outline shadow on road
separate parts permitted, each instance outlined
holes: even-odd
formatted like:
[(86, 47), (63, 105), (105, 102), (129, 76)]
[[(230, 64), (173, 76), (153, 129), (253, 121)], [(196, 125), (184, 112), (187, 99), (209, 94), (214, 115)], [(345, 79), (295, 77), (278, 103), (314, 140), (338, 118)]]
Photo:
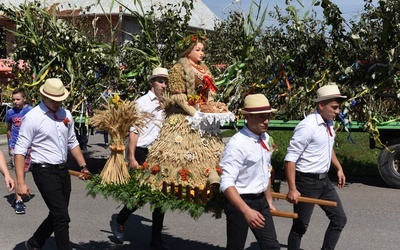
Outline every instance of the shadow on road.
[[(151, 220), (138, 215), (132, 214), (127, 221), (125, 225), (125, 239), (124, 244), (120, 244), (116, 243), (115, 238), (112, 234), (111, 229), (107, 230), (101, 230), (104, 232), (109, 233), (108, 240), (100, 241), (93, 241), (88, 238), (88, 242), (82, 242), (74, 243), (72, 238), (71, 247), (75, 250), (95, 250), (99, 249), (110, 250), (136, 249), (145, 250), (152, 250), (149, 246), (151, 235)], [(206, 243), (171, 236), (167, 234), (168, 228), (165, 228), (166, 233), (163, 234), (164, 241), (174, 250), (222, 250), (223, 248)], [(47, 250), (56, 249), (56, 244), (54, 235), (47, 240), (45, 245), (41, 250)], [(24, 242), (20, 242), (13, 250), (25, 250)], [(248, 250), (259, 249), (257, 245), (247, 248)]]

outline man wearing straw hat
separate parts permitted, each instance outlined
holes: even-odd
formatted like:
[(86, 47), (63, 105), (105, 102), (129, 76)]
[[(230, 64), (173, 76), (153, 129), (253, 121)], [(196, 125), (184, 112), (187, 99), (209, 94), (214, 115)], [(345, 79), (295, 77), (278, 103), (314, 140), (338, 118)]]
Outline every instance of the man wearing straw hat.
[(318, 104), (316, 110), (299, 123), (294, 130), (294, 134), (290, 142), (285, 159), (285, 170), (289, 188), (287, 196), (287, 200), (294, 204), (294, 212), (298, 214), (298, 218), (293, 220), (293, 224), (288, 237), (288, 249), (295, 250), (300, 249), (301, 238), (305, 234), (314, 208), (314, 204), (298, 202), (298, 196), (303, 196), (334, 201), (338, 203), (337, 207), (325, 206), (319, 206), (323, 209), (330, 221), (329, 225), (326, 231), (322, 247), (321, 249), (334, 249), (347, 220), (341, 201), (336, 191), (328, 177), (328, 172), (331, 165), (336, 169), (338, 181), (338, 187), (343, 188), (345, 184), (345, 176), (341, 165), (337, 158), (333, 148), (335, 137), (335, 133), (333, 126), (336, 116), (339, 114), (341, 101), (347, 97), (341, 95), (337, 85), (327, 85), (317, 89), (317, 98), (313, 100)]
[[(144, 112), (152, 113), (154, 116), (140, 132), (131, 127), (129, 134), (129, 165), (133, 168), (137, 168), (145, 162), (148, 154), (148, 148), (157, 138), (164, 119), (163, 109), (160, 106), (160, 99), (166, 90), (168, 82), (168, 70), (165, 68), (158, 68), (160, 67), (154, 69), (151, 76), (149, 77), (150, 89), (147, 94), (137, 99), (136, 102), (141, 111)], [(170, 249), (164, 242), (161, 234), (163, 226), (164, 214), (161, 210), (161, 208), (155, 208), (152, 214), (152, 237), (150, 247), (153, 249), (165, 250)], [(111, 229), (119, 244), (124, 242), (124, 225), (129, 216), (139, 208), (137, 207), (129, 208), (125, 205), (118, 215), (113, 215), (111, 221)]]
[(273, 148), (269, 135), (266, 133), (268, 126), (271, 113), (277, 111), (271, 107), (268, 100), (263, 94), (253, 94), (245, 97), (244, 106), (241, 112), (248, 123), (228, 141), (220, 163), (222, 171), (221, 180), (221, 189), (224, 193), (228, 201), (225, 210), (227, 221), (227, 244), (226, 249), (244, 249), (248, 228), (250, 227), (258, 242), (261, 249), (280, 249), (280, 245), (278, 241), (270, 210), (276, 210), (272, 204), (270, 176), (271, 157)]
[(16, 144), (14, 154), (17, 193), (22, 196), (26, 196), (31, 194), (31, 189), (25, 184), (24, 166), (27, 149), (31, 147), (31, 163), (32, 173), (35, 182), (49, 210), (49, 214), (29, 240), (25, 242), (26, 249), (38, 249), (42, 248), (48, 238), (54, 233), (57, 249), (71, 249), (69, 238), (69, 224), (70, 220), (68, 208), (71, 190), (71, 181), (66, 163), (69, 150), (81, 168), (81, 172), (91, 174), (86, 167), (86, 163), (75, 135), (72, 114), (68, 111), (61, 107), (63, 101), (68, 97), (69, 93), (65, 88), (61, 80), (54, 78), (48, 78), (40, 88), (40, 92), (42, 97), (42, 102), (24, 116)]

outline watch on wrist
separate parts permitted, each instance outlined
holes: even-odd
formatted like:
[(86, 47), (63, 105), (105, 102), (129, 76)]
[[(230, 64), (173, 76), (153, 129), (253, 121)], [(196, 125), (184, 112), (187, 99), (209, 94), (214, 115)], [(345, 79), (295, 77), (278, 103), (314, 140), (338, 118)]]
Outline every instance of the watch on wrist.
[(81, 167), (80, 165), (81, 170), (87, 167), (86, 165), (82, 165)]

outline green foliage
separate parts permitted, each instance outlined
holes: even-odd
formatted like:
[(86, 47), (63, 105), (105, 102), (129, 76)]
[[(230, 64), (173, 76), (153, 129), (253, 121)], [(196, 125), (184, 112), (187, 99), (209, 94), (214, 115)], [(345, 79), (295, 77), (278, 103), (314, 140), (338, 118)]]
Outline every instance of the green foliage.
[[(188, 31), (191, 14), (193, 7), (193, 0), (188, 1), (182, 1), (180, 4), (163, 6), (160, 5), (151, 7), (150, 11), (145, 13), (142, 8), (140, 12), (128, 9), (131, 14), (136, 17), (142, 29), (136, 33), (129, 33), (131, 40), (121, 46), (121, 63), (125, 66), (122, 77), (135, 79), (136, 83), (135, 89), (135, 93), (142, 92), (148, 89), (147, 78), (150, 75), (153, 68), (159, 66), (171, 68), (178, 56), (177, 42), (187, 35)], [(185, 13), (182, 15), (179, 13)]]
[[(112, 79), (120, 79), (115, 72), (116, 64), (112, 45), (99, 42), (94, 36), (89, 37), (84, 33), (77, 29), (68, 21), (58, 18), (56, 9), (43, 9), (38, 1), (34, 1), (18, 6), (14, 6), (7, 8), (2, 4), (0, 10), (4, 12), (8, 18), (16, 24), (16, 30), (7, 30), (15, 35), (15, 48), (9, 56), (15, 59), (23, 59), (25, 63), (25, 68), (21, 69), (15, 65), (13, 71), (17, 76), (10, 87), (23, 86), (27, 89), (28, 95), (33, 99), (38, 100), (39, 94), (38, 89), (45, 78), (52, 77), (56, 77), (61, 78), (65, 85), (67, 85), (72, 94), (70, 100), (80, 100), (86, 96), (90, 96), (103, 91), (101, 82), (107, 84)], [(102, 74), (102, 78), (98, 77)]]
[(7, 132), (7, 124), (5, 122), (1, 122), (0, 125), (0, 134), (6, 134)]
[[(340, 85), (342, 92), (350, 98), (349, 102), (344, 104), (349, 109), (347, 120), (368, 121), (373, 118), (379, 121), (397, 119), (400, 105), (397, 95), (399, 87), (399, 25), (398, 1), (379, 1), (379, 6), (373, 6), (371, 0), (365, 0), (364, 11), (359, 21), (345, 21), (340, 10), (331, 0), (312, 1), (308, 9), (300, 10), (288, 0), (284, 11), (276, 7), (269, 12), (262, 6), (263, 0), (253, 1), (247, 15), (237, 12), (230, 13), (227, 19), (215, 23), (215, 32), (208, 32), (208, 41), (206, 62), (210, 67), (219, 87), (219, 99), (227, 103), (231, 111), (237, 113), (244, 96), (250, 93), (263, 93), (267, 95), (272, 105), (279, 109), (276, 119), (300, 119), (314, 107), (312, 100), (318, 87), (332, 82)], [(179, 56), (177, 43), (189, 33), (189, 22), (193, 8), (193, 1), (183, 1), (177, 5), (154, 6), (145, 14), (140, 1), (136, 0), (139, 11), (126, 10), (138, 20), (141, 31), (130, 33), (119, 29), (123, 14), (116, 18), (106, 14), (110, 11), (103, 9), (109, 25), (104, 28), (110, 34), (98, 32), (97, 19), (92, 20), (84, 11), (78, 17), (73, 15), (63, 19), (58, 18), (56, 8), (43, 9), (39, 1), (29, 2), (20, 6), (5, 7), (2, 3), (0, 9), (16, 25), (15, 36), (15, 48), (10, 56), (15, 59), (24, 58), (28, 69), (21, 70), (15, 65), (16, 78), (13, 84), (29, 86), (28, 95), (37, 100), (37, 89), (41, 80), (47, 77), (59, 77), (68, 84), (72, 94), (71, 100), (79, 100), (86, 96), (98, 96), (110, 86), (124, 98), (132, 99), (148, 88), (147, 77), (155, 66), (171, 67)], [(126, 32), (132, 40), (119, 45), (115, 36), (119, 32)], [(323, 8), (323, 20), (317, 20), (314, 8)], [(273, 25), (263, 26), (266, 18), (277, 20)], [(108, 6), (112, 7), (120, 1), (112, 0)], [(304, 8), (301, 1), (296, 1)]]
[(259, 69), (263, 62), (260, 59), (260, 53), (262, 50), (262, 45), (258, 41), (262, 34), (262, 26), (266, 17), (266, 9), (261, 13), (260, 5), (262, 1), (259, 1), (255, 21), (253, 18), (253, 7), (256, 2), (252, 2), (249, 13), (245, 16), (239, 13), (230, 13), (227, 20), (214, 28), (214, 33), (210, 34), (210, 50), (212, 53), (209, 58), (211, 65), (216, 65), (225, 64), (229, 65), (221, 75), (220, 67), (212, 68), (214, 74), (217, 80), (216, 84), (220, 90), (219, 96), (221, 100), (228, 104), (230, 110), (236, 113), (240, 107), (243, 97), (249, 93), (248, 88), (251, 83), (263, 76), (263, 70), (259, 71), (254, 69)]
[(86, 190), (88, 191), (88, 195), (95, 197), (100, 194), (107, 198), (111, 198), (128, 206), (128, 208), (140, 207), (147, 203), (150, 203), (152, 209), (159, 207), (162, 211), (177, 210), (184, 212), (188, 212), (192, 218), (197, 219), (205, 212), (213, 212), (218, 217), (222, 210), (224, 205), (224, 201), (222, 193), (215, 191), (214, 198), (209, 200), (208, 204), (196, 204), (193, 202), (189, 202), (184, 199), (180, 199), (176, 196), (170, 195), (165, 195), (159, 190), (152, 189), (150, 185), (143, 183), (142, 179), (144, 178), (143, 173), (137, 170), (130, 170), (131, 177), (128, 183), (123, 185), (107, 184), (102, 184), (100, 175), (94, 175), (92, 179), (86, 182)]
[[(328, 0), (311, 2), (311, 6), (300, 14), (300, 10), (287, 0), (285, 12), (275, 6), (274, 11), (268, 12), (268, 16), (277, 22), (270, 26), (263, 27), (261, 32), (257, 29), (251, 29), (254, 32), (247, 32), (252, 25), (252, 16), (245, 16), (235, 12), (215, 28), (216, 32), (212, 37), (209, 50), (213, 53), (208, 59), (212, 65), (226, 63), (229, 67), (222, 73), (217, 69), (213, 70), (219, 81), (217, 83), (222, 91), (222, 100), (228, 103), (230, 110), (237, 112), (245, 95), (252, 93), (264, 93), (270, 100), (271, 104), (279, 110), (276, 119), (291, 120), (298, 120), (313, 109), (315, 104), (312, 100), (315, 96), (316, 89), (323, 85), (335, 83), (340, 86), (341, 92), (349, 97), (349, 102), (345, 103), (348, 113), (345, 121), (357, 120), (367, 122), (373, 118), (381, 122), (398, 118), (400, 104), (397, 98), (400, 71), (399, 56), (398, 9), (399, 1), (379, 1), (379, 6), (374, 7), (371, 0), (365, 0), (364, 11), (359, 21), (346, 21), (337, 5)], [(318, 21), (315, 11), (311, 8), (323, 8), (324, 19)], [(247, 46), (246, 41), (253, 41), (255, 46)], [(260, 9), (260, 4), (255, 6)]]

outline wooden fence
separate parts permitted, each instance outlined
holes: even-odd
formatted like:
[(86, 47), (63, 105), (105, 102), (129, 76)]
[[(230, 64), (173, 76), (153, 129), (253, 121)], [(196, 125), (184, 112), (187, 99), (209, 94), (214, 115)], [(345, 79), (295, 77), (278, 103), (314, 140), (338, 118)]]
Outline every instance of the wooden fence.
[(199, 187), (192, 188), (192, 187), (188, 185), (185, 187), (181, 184), (175, 185), (177, 184), (171, 183), (163, 182), (162, 191), (163, 194), (177, 196), (178, 199), (184, 199), (189, 202), (193, 202), (196, 204), (202, 204), (206, 205), (209, 200), (213, 198), (216, 192), (219, 192), (219, 185), (213, 185), (209, 186), (204, 189), (200, 189)]

